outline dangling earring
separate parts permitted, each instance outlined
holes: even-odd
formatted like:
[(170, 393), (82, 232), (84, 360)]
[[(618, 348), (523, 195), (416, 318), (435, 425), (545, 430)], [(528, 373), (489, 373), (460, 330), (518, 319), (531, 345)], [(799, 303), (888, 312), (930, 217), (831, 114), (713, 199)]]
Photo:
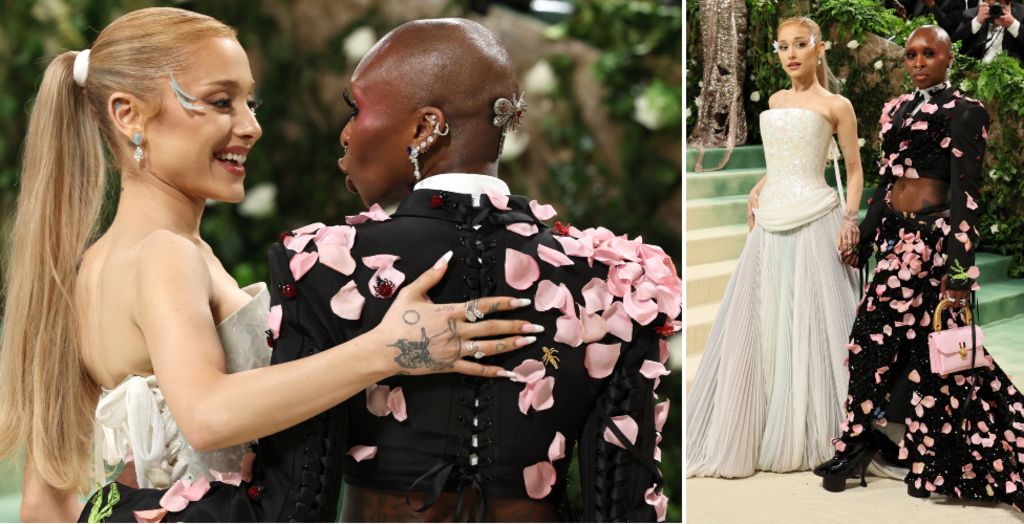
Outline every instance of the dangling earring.
[(413, 146), (411, 147), (407, 147), (408, 157), (410, 161), (414, 167), (414, 178), (417, 182), (421, 180), (421, 175), (418, 160), (419, 153), (420, 151), (418, 146)]
[(421, 175), (419, 167), (418, 156), (426, 151), (435, 141), (435, 137), (448, 135), (450, 131), (450, 127), (446, 121), (444, 132), (441, 132), (436, 116), (432, 115), (426, 116), (434, 126), (431, 134), (423, 141), (417, 144), (406, 148), (409, 156), (409, 161), (413, 164), (414, 170), (414, 177), (417, 182), (421, 179)]
[(140, 145), (143, 143), (143, 135), (141, 131), (136, 131), (132, 136), (132, 142), (136, 147), (134, 154), (134, 160), (139, 164), (144, 157), (144, 152)]

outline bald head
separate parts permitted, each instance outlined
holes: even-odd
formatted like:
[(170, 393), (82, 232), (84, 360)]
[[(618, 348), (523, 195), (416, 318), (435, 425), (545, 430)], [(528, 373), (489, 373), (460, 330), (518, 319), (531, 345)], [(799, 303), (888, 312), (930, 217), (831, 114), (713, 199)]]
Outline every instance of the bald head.
[(940, 27), (935, 25), (923, 25), (914, 30), (907, 39), (908, 46), (914, 40), (918, 38), (928, 39), (934, 47), (948, 54), (952, 51), (952, 45), (950, 37), (946, 31)]
[(452, 145), (462, 157), (478, 150), (496, 156), (499, 130), (492, 125), (494, 101), (500, 97), (510, 98), (518, 92), (514, 68), (506, 49), (488, 29), (473, 21), (455, 18), (412, 21), (404, 24), (384, 36), (364, 57), (353, 74), (353, 82), (386, 90), (397, 111), (406, 112), (429, 106), (440, 108), (452, 129)]

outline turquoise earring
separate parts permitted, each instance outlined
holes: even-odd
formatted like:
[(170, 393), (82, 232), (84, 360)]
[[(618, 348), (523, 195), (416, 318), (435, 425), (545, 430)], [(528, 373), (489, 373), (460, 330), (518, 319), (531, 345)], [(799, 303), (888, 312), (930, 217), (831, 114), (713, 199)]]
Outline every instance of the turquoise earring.
[(141, 131), (136, 131), (132, 136), (132, 142), (136, 147), (134, 154), (134, 160), (138, 163), (143, 159), (144, 155), (143, 149), (141, 147), (143, 140), (143, 135)]

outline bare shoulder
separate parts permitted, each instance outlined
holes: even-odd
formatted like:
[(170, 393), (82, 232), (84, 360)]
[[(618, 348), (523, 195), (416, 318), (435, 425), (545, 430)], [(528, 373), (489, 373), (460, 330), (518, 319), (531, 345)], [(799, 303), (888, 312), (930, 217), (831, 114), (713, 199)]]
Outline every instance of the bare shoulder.
[(837, 124), (841, 124), (850, 121), (856, 121), (856, 113), (852, 102), (844, 96), (839, 94), (833, 94), (825, 98), (829, 113)]
[[(202, 252), (203, 248), (192, 239), (177, 233), (162, 228), (149, 233), (139, 241), (135, 255), (138, 266), (138, 273), (140, 288), (159, 289), (181, 286), (196, 289), (209, 288), (211, 278), (209, 269)], [(146, 289), (140, 289), (141, 293)]]
[(783, 89), (775, 92), (770, 96), (768, 101), (770, 109), (775, 108), (782, 104), (785, 99), (789, 96), (790, 90)]

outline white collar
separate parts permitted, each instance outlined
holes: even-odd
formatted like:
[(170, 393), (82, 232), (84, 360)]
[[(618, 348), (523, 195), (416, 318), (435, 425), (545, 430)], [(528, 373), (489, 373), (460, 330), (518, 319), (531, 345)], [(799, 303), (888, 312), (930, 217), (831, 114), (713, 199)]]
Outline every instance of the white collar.
[(495, 176), (465, 173), (444, 173), (425, 178), (414, 185), (413, 190), (425, 189), (446, 191), (471, 195), (474, 206), (479, 206), (480, 195), (487, 189), (505, 195), (510, 195), (510, 190), (506, 183)]
[(951, 82), (947, 80), (947, 81), (932, 86), (924, 89), (916, 89), (916, 93), (920, 93), (923, 95), (924, 103), (930, 102), (931, 98), (937, 93), (950, 87), (951, 86)]

